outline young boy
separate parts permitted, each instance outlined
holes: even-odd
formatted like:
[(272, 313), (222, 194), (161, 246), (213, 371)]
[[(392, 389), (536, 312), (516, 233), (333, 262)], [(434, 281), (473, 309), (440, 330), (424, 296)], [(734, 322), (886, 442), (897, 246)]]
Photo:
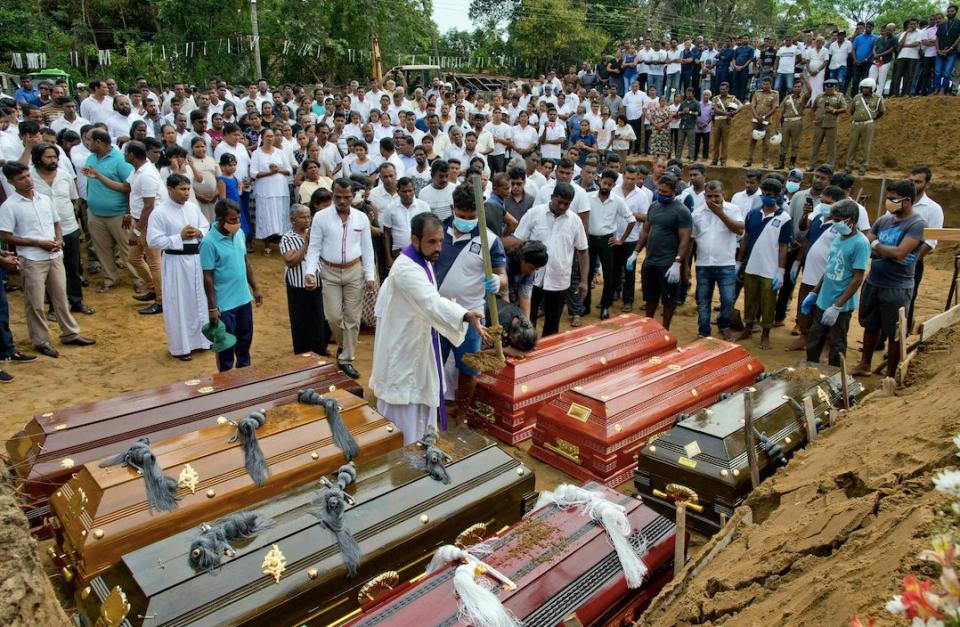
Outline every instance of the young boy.
[(852, 312), (857, 308), (858, 292), (863, 282), (870, 257), (870, 242), (857, 228), (859, 209), (854, 201), (846, 199), (834, 203), (831, 208), (831, 228), (835, 235), (831, 243), (825, 269), (819, 282), (812, 292), (805, 297), (801, 305), (801, 313), (808, 316), (812, 313), (810, 326), (807, 336), (807, 361), (818, 362), (826, 340), (830, 341), (829, 364), (839, 368), (841, 364), (841, 357), (846, 351), (848, 330)]

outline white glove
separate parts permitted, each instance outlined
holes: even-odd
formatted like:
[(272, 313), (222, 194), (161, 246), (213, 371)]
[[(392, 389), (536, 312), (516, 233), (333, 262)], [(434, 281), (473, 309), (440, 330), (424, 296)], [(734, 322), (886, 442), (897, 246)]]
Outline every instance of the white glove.
[(795, 284), (796, 283), (800, 268), (800, 262), (798, 261), (794, 261), (791, 267), (790, 274), (791, 282)]
[(738, 276), (739, 275), (744, 262), (740, 261), (735, 261), (735, 272)]
[(833, 326), (837, 321), (841, 311), (836, 305), (832, 305), (826, 310), (825, 310), (821, 318), (821, 324), (828, 327)]
[(636, 261), (638, 257), (638, 254), (635, 250), (627, 259), (625, 265), (626, 269), (633, 271), (635, 268)]
[(772, 290), (777, 291), (783, 286), (783, 282), (785, 271), (783, 268), (778, 268), (775, 276), (772, 280)]
[(871, 242), (871, 249), (875, 249), (880, 243), (879, 239), (876, 239)]
[(681, 274), (680, 262), (675, 261), (667, 271), (666, 270), (665, 276), (669, 284), (676, 284), (680, 282)]

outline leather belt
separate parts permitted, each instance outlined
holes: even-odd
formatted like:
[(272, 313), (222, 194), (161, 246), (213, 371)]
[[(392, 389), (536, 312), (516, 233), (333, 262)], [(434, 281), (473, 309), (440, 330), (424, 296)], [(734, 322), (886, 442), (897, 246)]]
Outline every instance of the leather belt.
[(188, 244), (184, 244), (182, 250), (165, 249), (163, 252), (164, 254), (173, 255), (198, 255), (200, 246), (198, 243), (192, 243)]
[(344, 263), (336, 263), (321, 259), (322, 263), (327, 266), (331, 268), (338, 269), (346, 269), (355, 266), (361, 262), (361, 258), (359, 257), (351, 261)]

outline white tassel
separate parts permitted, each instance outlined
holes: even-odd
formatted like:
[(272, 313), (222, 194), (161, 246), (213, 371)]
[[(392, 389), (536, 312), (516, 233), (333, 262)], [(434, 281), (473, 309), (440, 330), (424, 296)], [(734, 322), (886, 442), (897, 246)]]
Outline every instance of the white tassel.
[(469, 563), (458, 567), (454, 576), (454, 586), (460, 600), (459, 620), (480, 627), (519, 627), (520, 623), (503, 605), (493, 592), (482, 586), (475, 578), (476, 564)]
[[(603, 526), (617, 554), (629, 588), (640, 587), (647, 572), (647, 568), (628, 541), (632, 531), (623, 507), (609, 501), (599, 492), (589, 491), (570, 484), (562, 484), (553, 491), (542, 491), (534, 509), (553, 504), (562, 509), (573, 507), (580, 508), (584, 514)], [(638, 551), (642, 554), (645, 550), (645, 546)]]

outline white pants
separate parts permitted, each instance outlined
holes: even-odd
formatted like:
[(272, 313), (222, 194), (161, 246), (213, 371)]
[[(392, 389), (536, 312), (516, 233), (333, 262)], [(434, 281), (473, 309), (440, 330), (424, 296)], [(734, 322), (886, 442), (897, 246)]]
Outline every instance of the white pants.
[(388, 403), (382, 400), (378, 400), (377, 411), (402, 430), (404, 437), (404, 446), (412, 444), (421, 439), (431, 429), (437, 430), (437, 408), (422, 404), (410, 404), (400, 405)]
[(882, 65), (878, 68), (876, 64), (871, 64), (869, 71), (869, 77), (875, 81), (877, 85), (876, 93), (882, 95), (884, 94), (887, 80), (887, 73), (892, 63), (887, 63)]

